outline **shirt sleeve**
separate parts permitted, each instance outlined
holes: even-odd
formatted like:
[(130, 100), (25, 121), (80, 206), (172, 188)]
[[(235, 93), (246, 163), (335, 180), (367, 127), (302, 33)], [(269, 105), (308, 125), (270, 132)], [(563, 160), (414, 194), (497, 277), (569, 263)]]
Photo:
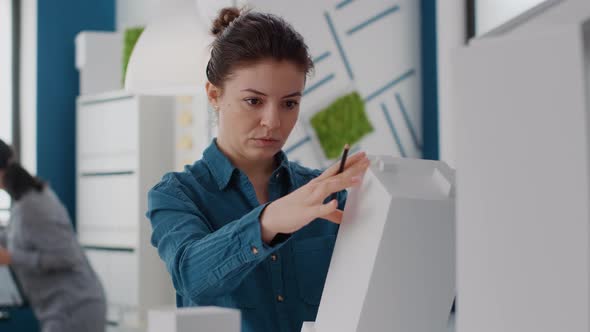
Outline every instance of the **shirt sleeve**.
[(21, 218), (18, 224), (21, 229), (20, 233), (26, 236), (25, 242), (26, 247), (14, 247), (11, 252), (12, 264), (30, 270), (48, 272), (70, 270), (83, 263), (82, 251), (78, 247), (72, 227), (69, 223), (62, 222), (58, 222), (38, 216), (34, 209), (21, 209), (16, 217)]
[(261, 262), (285, 243), (280, 243), (272, 247), (262, 241), (260, 226), (260, 216), (267, 204), (259, 206), (238, 219), (234, 220), (214, 232), (210, 225), (199, 209), (180, 188), (181, 184), (170, 176), (151, 190), (148, 195), (148, 211), (146, 215), (150, 220), (153, 232), (151, 242), (156, 248), (161, 258), (165, 263), (176, 290), (181, 296), (190, 298), (194, 303), (199, 303), (206, 299), (225, 295), (236, 289), (244, 278)]

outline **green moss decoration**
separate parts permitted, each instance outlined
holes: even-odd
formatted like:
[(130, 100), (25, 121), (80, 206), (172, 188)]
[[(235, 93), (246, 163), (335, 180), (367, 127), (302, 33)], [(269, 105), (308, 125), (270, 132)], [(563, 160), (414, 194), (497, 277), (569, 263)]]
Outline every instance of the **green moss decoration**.
[(374, 130), (366, 114), (364, 102), (361, 97), (356, 91), (340, 97), (327, 107), (314, 115), (311, 119), (311, 124), (316, 133), (318, 139), (325, 154), (328, 159), (335, 159), (339, 157), (346, 143), (352, 145), (359, 141), (360, 139)]
[(136, 27), (132, 28), (125, 29), (124, 36), (123, 60), (122, 84), (124, 85), (126, 73), (127, 68), (130, 57), (134, 47), (137, 41), (144, 30), (144, 27)]

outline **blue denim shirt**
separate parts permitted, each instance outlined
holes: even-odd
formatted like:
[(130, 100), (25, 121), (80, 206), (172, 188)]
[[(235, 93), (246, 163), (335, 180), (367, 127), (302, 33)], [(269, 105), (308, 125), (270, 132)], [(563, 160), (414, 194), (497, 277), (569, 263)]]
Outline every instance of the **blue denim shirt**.
[[(339, 225), (318, 218), (273, 247), (262, 242), (259, 216), (268, 203), (261, 205), (258, 201), (253, 187), (246, 175), (232, 165), (228, 158), (219, 150), (214, 140), (204, 153), (203, 158), (181, 172), (169, 173), (148, 193), (148, 209), (147, 216), (151, 222), (153, 231), (151, 242), (157, 249), (169, 272), (176, 290), (178, 307), (213, 305), (240, 309), (242, 316), (242, 332), (299, 332), (303, 322), (315, 320)], [(269, 189), (269, 203), (295, 190), (322, 173), (318, 170), (312, 170), (288, 161), (284, 152), (275, 155), (279, 165), (270, 178)], [(344, 206), (346, 195), (345, 191), (337, 193), (340, 209)]]

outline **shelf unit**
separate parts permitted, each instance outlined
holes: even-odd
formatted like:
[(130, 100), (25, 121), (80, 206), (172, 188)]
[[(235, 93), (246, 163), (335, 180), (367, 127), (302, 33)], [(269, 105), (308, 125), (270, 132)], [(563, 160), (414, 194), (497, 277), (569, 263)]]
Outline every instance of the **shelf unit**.
[(77, 228), (79, 241), (84, 247), (91, 264), (101, 279), (107, 296), (108, 308), (108, 320), (111, 325), (145, 329), (147, 309), (174, 303), (175, 293), (165, 266), (150, 243), (151, 226), (145, 215), (147, 208), (147, 192), (166, 173), (174, 169), (174, 120), (175, 100), (171, 97), (132, 95), (122, 91), (78, 97), (77, 102)]

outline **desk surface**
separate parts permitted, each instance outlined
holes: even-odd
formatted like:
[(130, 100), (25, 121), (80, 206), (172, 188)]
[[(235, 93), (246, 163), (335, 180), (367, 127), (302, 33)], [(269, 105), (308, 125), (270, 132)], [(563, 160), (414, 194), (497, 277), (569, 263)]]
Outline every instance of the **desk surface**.
[[(115, 327), (111, 326), (107, 328), (107, 332), (145, 332), (135, 329), (126, 329), (122, 327)], [(448, 330), (444, 332), (455, 332), (455, 317), (456, 316), (452, 315), (449, 320)]]

